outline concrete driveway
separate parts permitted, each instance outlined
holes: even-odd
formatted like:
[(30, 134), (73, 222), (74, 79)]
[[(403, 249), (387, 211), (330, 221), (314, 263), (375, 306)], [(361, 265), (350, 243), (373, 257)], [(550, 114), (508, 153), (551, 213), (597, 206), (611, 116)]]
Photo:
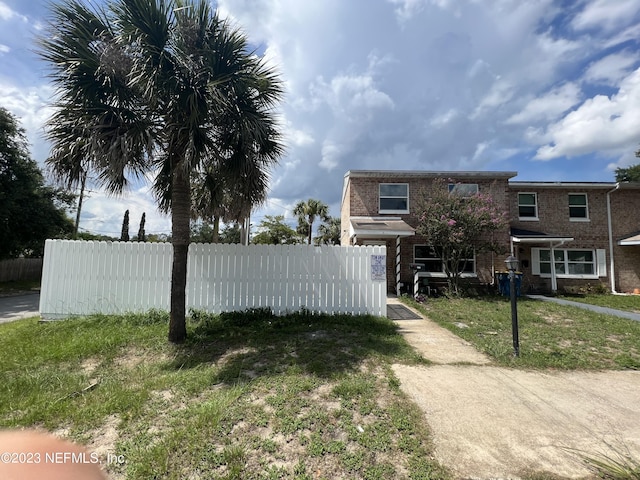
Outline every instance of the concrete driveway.
[(39, 302), (40, 296), (39, 292), (35, 292), (12, 296), (0, 296), (0, 323), (4, 323), (23, 318), (39, 316)]
[(636, 461), (640, 461), (640, 371), (581, 372), (528, 371), (496, 367), (468, 343), (423, 317), (419, 320), (396, 320), (406, 340), (426, 358), (434, 362), (433, 366), (393, 365), (402, 388), (421, 408), (432, 431), (437, 459), (452, 470), (458, 478), (518, 478), (530, 472), (548, 472), (568, 478), (578, 478), (593, 475), (583, 460), (584, 456), (596, 457), (606, 455), (615, 458), (620, 454), (631, 454)]

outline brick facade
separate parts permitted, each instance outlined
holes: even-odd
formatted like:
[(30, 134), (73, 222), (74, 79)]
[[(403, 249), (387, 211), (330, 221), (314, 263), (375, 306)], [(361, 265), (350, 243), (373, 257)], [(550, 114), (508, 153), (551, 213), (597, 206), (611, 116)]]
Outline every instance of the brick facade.
[[(633, 184), (623, 184), (615, 191), (616, 183), (509, 182), (516, 172), (413, 172), (391, 171), (352, 171), (345, 175), (341, 213), (342, 231), (341, 242), (344, 246), (353, 242), (350, 236), (350, 217), (399, 217), (413, 228), (418, 226), (417, 214), (421, 200), (427, 198), (435, 178), (444, 178), (451, 183), (477, 183), (480, 192), (489, 192), (498, 204), (502, 204), (510, 219), (510, 227), (564, 237), (572, 237), (574, 240), (556, 248), (598, 250), (606, 252), (606, 272), (596, 278), (557, 278), (558, 289), (570, 287), (611, 286), (611, 266), (607, 206), (607, 196), (611, 199), (612, 236), (614, 257), (614, 279), (617, 292), (628, 292), (640, 287), (640, 246), (619, 246), (617, 241), (640, 231), (640, 216), (636, 213), (640, 205), (640, 186)], [(551, 288), (550, 279), (533, 273), (532, 248), (548, 248), (548, 243), (514, 243), (514, 252), (518, 258), (524, 275), (523, 286), (525, 290), (547, 290)], [(409, 193), (408, 203), (409, 213), (395, 214), (379, 214), (379, 187), (381, 183), (407, 184)], [(479, 254), (476, 258), (477, 279), (483, 283), (493, 283), (494, 272), (504, 270), (504, 260), (510, 247), (510, 233), (507, 227), (499, 236), (498, 241), (505, 246), (505, 255)], [(413, 275), (408, 264), (414, 262), (414, 245), (425, 245), (424, 239), (416, 235), (401, 238), (401, 283), (412, 285)], [(518, 193), (535, 193), (537, 197), (537, 220), (525, 220), (519, 217)], [(585, 194), (587, 199), (588, 219), (571, 219), (569, 212), (569, 194)], [(379, 238), (387, 244), (387, 273), (389, 291), (395, 291), (395, 237)]]
[[(516, 174), (512, 172), (367, 172), (362, 176), (357, 172), (349, 172), (345, 178), (344, 196), (341, 214), (342, 245), (350, 245), (349, 233), (349, 217), (399, 217), (413, 228), (418, 226), (417, 214), (421, 201), (428, 197), (435, 179), (444, 178), (451, 183), (470, 183), (477, 184), (480, 192), (489, 193), (500, 203), (506, 205), (509, 194), (508, 179)], [(379, 214), (379, 185), (382, 183), (408, 184), (409, 198), (409, 214)], [(413, 274), (409, 264), (414, 262), (414, 245), (425, 245), (425, 239), (416, 235), (401, 238), (401, 282), (406, 285), (413, 285)], [(491, 254), (481, 254), (476, 257), (477, 278), (483, 283), (492, 283), (494, 269), (502, 269), (504, 259)], [(396, 242), (395, 238), (387, 238), (387, 277), (389, 291), (395, 291), (395, 254)], [(508, 245), (510, 233), (506, 230), (499, 234), (501, 243)]]

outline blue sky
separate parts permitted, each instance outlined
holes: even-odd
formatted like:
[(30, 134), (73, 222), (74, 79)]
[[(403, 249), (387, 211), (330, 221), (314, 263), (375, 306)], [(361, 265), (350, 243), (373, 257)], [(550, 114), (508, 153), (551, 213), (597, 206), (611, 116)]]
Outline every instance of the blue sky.
[[(613, 169), (635, 163), (634, 153), (640, 146), (640, 3), (636, 0), (304, 0), (219, 0), (220, 13), (237, 23), (280, 71), (288, 92), (281, 113), (288, 151), (272, 174), (270, 201), (251, 218), (255, 226), (267, 214), (286, 214), (293, 225), (290, 212), (297, 201), (313, 197), (330, 205), (331, 214), (338, 216), (344, 172), (353, 169), (466, 170), (517, 170), (517, 180), (558, 181), (614, 181)], [(51, 111), (48, 106), (53, 90), (46, 77), (46, 67), (33, 55), (34, 35), (42, 30), (47, 10), (45, 0), (0, 0), (0, 105), (12, 111), (26, 128), (34, 159), (43, 164), (49, 149), (42, 137), (42, 126)], [(147, 213), (147, 232), (170, 232), (170, 220), (157, 212), (146, 184), (119, 198), (110, 198), (96, 188), (86, 201), (80, 228), (117, 236), (125, 208), (131, 211), (132, 234), (143, 211)]]

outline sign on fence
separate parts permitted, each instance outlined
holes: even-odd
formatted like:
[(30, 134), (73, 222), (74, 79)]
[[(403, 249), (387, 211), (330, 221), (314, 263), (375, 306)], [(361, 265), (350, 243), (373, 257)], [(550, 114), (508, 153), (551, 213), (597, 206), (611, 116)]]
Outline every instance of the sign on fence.
[[(317, 312), (386, 315), (386, 282), (380, 282), (380, 263), (386, 266), (384, 246), (330, 246), (286, 245), (270, 246), (264, 245), (190, 244), (188, 258), (187, 307), (216, 313), (269, 306), (277, 315), (304, 308)], [(41, 318), (48, 319), (95, 313), (143, 312), (152, 309), (169, 310), (172, 246), (165, 243), (108, 242), (46, 240), (40, 302)]]

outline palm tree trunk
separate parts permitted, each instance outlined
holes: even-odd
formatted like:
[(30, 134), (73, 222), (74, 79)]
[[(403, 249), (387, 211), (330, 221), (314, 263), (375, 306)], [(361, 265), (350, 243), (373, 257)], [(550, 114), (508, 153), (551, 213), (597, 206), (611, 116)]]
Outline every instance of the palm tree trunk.
[(213, 221), (212, 242), (213, 243), (218, 243), (219, 239), (219, 233), (220, 217), (218, 216), (214, 216)]
[(169, 341), (173, 343), (180, 343), (186, 339), (186, 321), (185, 317), (186, 305), (187, 258), (189, 245), (190, 197), (190, 187), (189, 174), (183, 171), (180, 167), (176, 167), (172, 176), (172, 198), (171, 202), (173, 258), (170, 309)]
[(312, 228), (313, 222), (310, 221), (308, 225), (309, 230), (308, 233), (308, 245), (311, 245), (312, 241)]
[(81, 175), (81, 186), (78, 203), (76, 218), (74, 226), (73, 239), (77, 240), (80, 219), (82, 207), (84, 191), (85, 189), (87, 173), (83, 172)]

